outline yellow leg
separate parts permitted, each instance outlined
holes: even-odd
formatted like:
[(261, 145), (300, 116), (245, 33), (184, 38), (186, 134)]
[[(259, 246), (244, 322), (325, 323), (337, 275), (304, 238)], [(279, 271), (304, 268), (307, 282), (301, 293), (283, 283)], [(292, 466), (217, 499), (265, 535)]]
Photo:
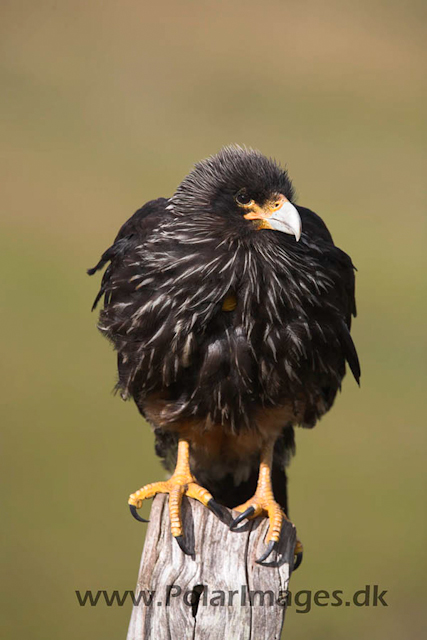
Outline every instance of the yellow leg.
[[(271, 479), (271, 473), (274, 445), (274, 441), (270, 441), (262, 449), (257, 487), (254, 496), (244, 503), (234, 509), (242, 513), (231, 523), (231, 528), (235, 527), (246, 518), (254, 518), (258, 516), (267, 516), (269, 519), (269, 527), (266, 540), (268, 544), (266, 551), (257, 562), (260, 563), (267, 559), (270, 554), (276, 547), (280, 537), (283, 520), (289, 520), (281, 507), (276, 501), (274, 497)], [(299, 566), (302, 558), (302, 543), (297, 539), (295, 551), (296, 560), (293, 567)]]
[(166, 481), (148, 484), (143, 487), (134, 493), (130, 495), (128, 502), (132, 514), (136, 519), (144, 521), (137, 513), (137, 509), (141, 507), (144, 500), (153, 497), (158, 493), (169, 493), (169, 509), (172, 534), (178, 542), (183, 551), (188, 553), (183, 542), (183, 533), (181, 515), (181, 505), (183, 495), (199, 500), (203, 504), (211, 509), (216, 515), (220, 515), (220, 509), (210, 493), (196, 482), (194, 477), (191, 473), (189, 459), (189, 442), (181, 438), (178, 443), (178, 452), (176, 468), (170, 479)]

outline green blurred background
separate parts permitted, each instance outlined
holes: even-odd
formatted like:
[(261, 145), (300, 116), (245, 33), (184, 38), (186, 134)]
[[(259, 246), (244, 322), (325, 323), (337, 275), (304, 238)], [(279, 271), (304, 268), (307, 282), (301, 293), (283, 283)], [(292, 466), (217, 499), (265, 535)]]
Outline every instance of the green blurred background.
[(387, 590), (388, 608), (314, 608), (305, 616), (290, 608), (285, 628), (290, 639), (420, 638), (425, 596), (425, 431), (423, 411), (426, 367), (424, 257), (426, 240), (423, 139), (426, 134), (425, 3), (376, 1), (224, 2), (2, 1), (1, 6), (2, 167), (1, 266), (3, 310), (2, 330), (3, 516), (3, 638), (124, 638), (131, 608), (79, 608), (74, 589), (133, 589), (145, 530), (130, 517), (126, 504), (128, 493), (164, 474), (154, 456), (152, 436), (133, 405), (113, 396), (116, 357), (97, 331), (90, 307), (99, 282), (84, 275), (111, 241), (122, 222), (148, 199), (170, 194), (195, 162), (233, 141), (252, 146), (287, 163), (298, 193), (298, 202), (322, 214), (338, 245), (352, 255), (357, 268), (358, 317), (353, 332), (363, 365), (361, 390), (349, 376), (332, 412), (312, 431), (298, 431), (298, 453), (290, 469), (291, 514), (306, 548), (305, 563), (292, 579), (291, 590), (343, 589), (347, 594), (373, 583)]

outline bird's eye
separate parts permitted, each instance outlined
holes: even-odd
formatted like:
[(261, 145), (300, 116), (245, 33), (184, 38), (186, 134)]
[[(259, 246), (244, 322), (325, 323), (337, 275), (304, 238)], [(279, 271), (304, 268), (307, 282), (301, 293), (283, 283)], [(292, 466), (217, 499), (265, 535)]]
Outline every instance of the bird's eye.
[(240, 191), (235, 197), (235, 198), (238, 204), (243, 205), (247, 205), (252, 203), (253, 201), (250, 197), (246, 191)]

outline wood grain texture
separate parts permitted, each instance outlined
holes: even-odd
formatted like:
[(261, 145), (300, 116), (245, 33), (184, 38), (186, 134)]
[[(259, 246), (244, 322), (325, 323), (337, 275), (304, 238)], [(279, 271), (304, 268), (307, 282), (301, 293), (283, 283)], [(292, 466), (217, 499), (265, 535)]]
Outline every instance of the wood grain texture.
[(284, 522), (278, 549), (262, 566), (255, 563), (265, 549), (265, 538), (268, 527), (267, 519), (259, 518), (241, 525), (238, 530), (230, 532), (228, 524), (236, 514), (225, 508), (223, 522), (196, 500), (184, 498), (182, 508), (186, 544), (193, 556), (185, 556), (171, 536), (167, 495), (158, 494), (153, 502), (139, 573), (136, 596), (143, 591), (146, 597), (154, 592), (151, 605), (141, 603), (133, 607), (127, 640), (206, 640), (279, 640), (285, 613), (285, 596), (293, 564), (293, 554), (296, 538), (296, 528), (289, 522)]

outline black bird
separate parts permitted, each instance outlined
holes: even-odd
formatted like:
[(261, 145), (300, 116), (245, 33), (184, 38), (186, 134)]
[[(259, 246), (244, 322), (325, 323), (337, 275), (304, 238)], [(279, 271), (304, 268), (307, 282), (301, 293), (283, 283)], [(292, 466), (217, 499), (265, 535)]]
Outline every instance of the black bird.
[[(287, 509), (285, 466), (294, 450), (294, 426), (313, 427), (318, 419), (331, 408), (348, 364), (358, 383), (361, 369), (350, 333), (351, 317), (356, 315), (354, 267), (348, 255), (336, 247), (322, 219), (309, 209), (294, 204), (294, 189), (286, 171), (272, 160), (251, 149), (230, 146), (196, 165), (170, 199), (160, 198), (146, 203), (122, 226), (114, 242), (95, 267), (87, 272), (91, 275), (108, 263), (94, 306), (105, 297), (98, 328), (112, 342), (118, 354), (118, 387), (124, 399), (133, 398), (143, 417), (154, 427), (157, 453), (173, 474), (169, 480), (148, 485), (130, 495), (129, 504), (134, 517), (143, 501), (159, 492), (168, 492), (172, 534), (186, 553), (179, 508), (184, 494), (195, 498), (219, 514), (218, 502), (242, 512), (230, 526), (234, 527), (245, 518), (267, 515), (270, 521), (266, 550), (259, 562), (264, 561), (275, 547)], [(299, 542), (295, 553), (302, 556)]]

